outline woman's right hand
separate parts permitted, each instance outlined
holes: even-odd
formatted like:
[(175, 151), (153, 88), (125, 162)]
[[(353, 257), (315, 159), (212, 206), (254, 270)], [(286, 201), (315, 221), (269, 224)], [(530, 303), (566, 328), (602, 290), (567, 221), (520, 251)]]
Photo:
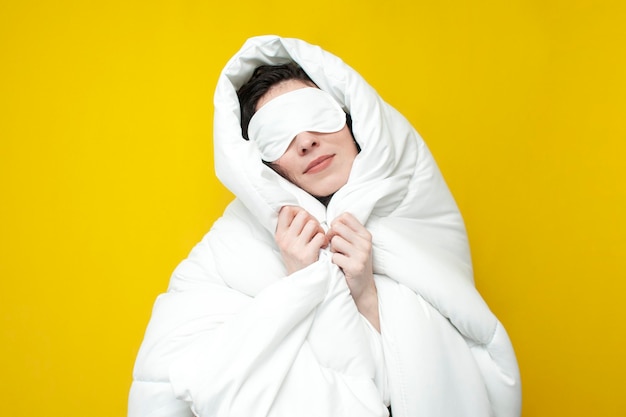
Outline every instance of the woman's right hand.
[(283, 206), (279, 213), (275, 239), (279, 248), (288, 273), (291, 274), (299, 270), (304, 268), (318, 260), (320, 250), (328, 245), (328, 243), (325, 232), (317, 220), (303, 208), (295, 206)]

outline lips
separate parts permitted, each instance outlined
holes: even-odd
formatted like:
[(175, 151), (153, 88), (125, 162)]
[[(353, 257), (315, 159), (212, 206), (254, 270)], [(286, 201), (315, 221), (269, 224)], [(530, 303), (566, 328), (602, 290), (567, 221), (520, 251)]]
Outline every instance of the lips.
[(310, 162), (306, 168), (303, 174), (310, 174), (318, 172), (324, 169), (330, 164), (331, 160), (335, 155), (324, 155), (317, 158)]

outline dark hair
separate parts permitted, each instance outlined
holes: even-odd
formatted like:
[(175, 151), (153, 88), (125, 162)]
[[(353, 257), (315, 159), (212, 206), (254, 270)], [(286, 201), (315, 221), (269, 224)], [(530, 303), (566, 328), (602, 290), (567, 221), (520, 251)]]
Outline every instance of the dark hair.
[(300, 80), (306, 83), (315, 84), (302, 68), (297, 64), (293, 62), (280, 65), (263, 65), (256, 68), (252, 76), (237, 92), (240, 104), (242, 136), (248, 141), (248, 126), (252, 117), (256, 111), (256, 106), (260, 98), (274, 86), (288, 80)]

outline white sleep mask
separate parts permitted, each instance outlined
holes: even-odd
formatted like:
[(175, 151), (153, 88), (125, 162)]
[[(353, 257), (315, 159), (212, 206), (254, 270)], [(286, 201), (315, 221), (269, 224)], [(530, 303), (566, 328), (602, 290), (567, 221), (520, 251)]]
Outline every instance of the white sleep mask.
[(297, 134), (306, 131), (325, 133), (337, 132), (343, 128), (346, 122), (346, 114), (331, 95), (320, 89), (307, 87), (295, 90), (281, 95), (267, 102), (254, 114), (250, 121), (248, 130), (249, 138), (256, 143), (263, 160), (270, 162), (275, 161), (281, 157)]

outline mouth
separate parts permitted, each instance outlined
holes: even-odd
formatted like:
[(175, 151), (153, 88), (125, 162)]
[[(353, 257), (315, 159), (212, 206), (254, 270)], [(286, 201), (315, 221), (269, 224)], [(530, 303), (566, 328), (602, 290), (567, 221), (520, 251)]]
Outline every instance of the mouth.
[(306, 168), (303, 174), (313, 174), (323, 170), (332, 162), (333, 154), (329, 155), (324, 155), (317, 158), (310, 162)]

